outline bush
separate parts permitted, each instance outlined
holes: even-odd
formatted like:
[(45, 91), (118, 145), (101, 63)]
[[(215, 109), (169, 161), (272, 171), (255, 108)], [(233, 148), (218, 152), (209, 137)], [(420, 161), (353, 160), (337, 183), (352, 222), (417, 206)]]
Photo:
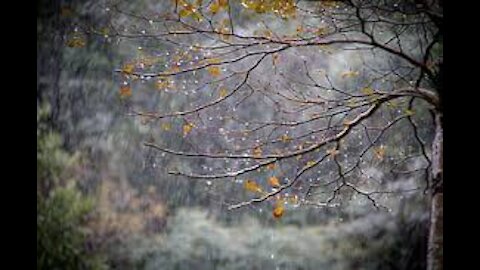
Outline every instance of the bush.
[(86, 247), (86, 238), (87, 234), (84, 228), (87, 216), (93, 209), (94, 205), (93, 200), (83, 195), (76, 186), (76, 181), (67, 178), (66, 169), (75, 162), (76, 158), (65, 151), (61, 147), (62, 141), (60, 135), (50, 130), (44, 120), (48, 113), (48, 109), (39, 109), (37, 123), (37, 269), (46, 269), (51, 270), (60, 269), (64, 270), (75, 269), (105, 269), (101, 256), (91, 254)]

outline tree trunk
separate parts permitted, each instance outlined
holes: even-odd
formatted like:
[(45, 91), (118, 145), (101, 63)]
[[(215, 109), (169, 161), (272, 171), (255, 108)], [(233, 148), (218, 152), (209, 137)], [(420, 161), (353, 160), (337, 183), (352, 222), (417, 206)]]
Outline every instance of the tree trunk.
[(435, 136), (432, 147), (432, 177), (431, 202), (430, 223), (430, 227), (427, 256), (427, 270), (443, 270), (443, 135), (442, 114), (437, 112), (435, 115)]

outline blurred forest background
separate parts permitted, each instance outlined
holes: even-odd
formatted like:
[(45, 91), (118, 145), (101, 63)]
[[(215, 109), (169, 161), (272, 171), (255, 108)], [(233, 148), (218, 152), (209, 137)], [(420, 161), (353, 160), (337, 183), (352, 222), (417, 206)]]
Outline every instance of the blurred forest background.
[[(325, 208), (299, 207), (287, 211), (281, 219), (274, 219), (268, 206), (229, 211), (223, 202), (224, 198), (236, 198), (245, 191), (235, 183), (196, 181), (166, 173), (171, 166), (189, 171), (185, 166), (214, 167), (220, 165), (183, 163), (143, 145), (152, 133), (150, 127), (128, 114), (131, 104), (120, 96), (117, 69), (130, 59), (141, 56), (141, 46), (157, 46), (158, 50), (167, 45), (136, 42), (125, 43), (109, 36), (110, 22), (115, 13), (105, 1), (82, 0), (70, 1), (38, 1), (37, 12), (37, 269), (340, 269), (425, 269), (428, 215), (428, 206), (421, 187), (422, 177), (388, 179), (388, 186), (414, 191), (387, 195), (381, 198), (389, 211), (373, 211), (368, 202), (354, 196), (340, 207)], [(135, 99), (146, 107), (153, 103), (156, 107), (173, 108), (186, 100), (172, 100), (164, 96), (136, 95)], [(121, 2), (124, 11), (162, 10), (163, 1), (138, 0)], [(164, 126), (160, 130), (171, 144), (182, 144), (183, 137), (165, 131), (171, 128)], [(85, 36), (81, 30), (92, 26), (98, 34)], [(387, 176), (371, 166), (371, 174), (380, 179)], [(402, 126), (395, 130), (400, 139), (409, 129)], [(426, 111), (418, 110), (418, 119), (430, 117)], [(144, 27), (127, 20), (123, 27)], [(183, 123), (171, 122), (172, 128), (181, 128)], [(418, 145), (411, 141), (412, 152), (418, 151)], [(423, 131), (424, 137), (431, 138), (433, 134)]]

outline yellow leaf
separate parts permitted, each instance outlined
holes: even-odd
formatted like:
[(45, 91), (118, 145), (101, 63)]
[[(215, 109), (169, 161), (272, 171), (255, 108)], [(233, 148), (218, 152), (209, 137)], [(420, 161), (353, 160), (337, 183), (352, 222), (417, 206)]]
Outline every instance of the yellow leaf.
[(375, 93), (375, 92), (372, 88), (368, 87), (366, 87), (362, 89), (361, 92), (365, 95), (371, 95)]
[(357, 71), (344, 71), (346, 72), (342, 72), (341, 77), (344, 78), (348, 78), (355, 77), (359, 75), (359, 72)]
[(270, 39), (271, 38), (273, 34), (271, 30), (265, 30), (263, 34), (264, 34), (265, 37)]
[(192, 123), (186, 123), (188, 124), (184, 124), (183, 127), (183, 136), (187, 136), (192, 130), (194, 126)]
[(375, 148), (373, 150), (377, 159), (382, 160), (383, 160), (385, 153), (385, 146), (383, 145), (379, 146), (381, 147)]
[(200, 22), (201, 21), (203, 20), (202, 17), (199, 12), (193, 12), (191, 15), (192, 18)]
[(301, 25), (299, 26), (297, 26), (296, 30), (297, 34), (298, 34), (304, 31), (303, 28), (303, 26)]
[(320, 36), (324, 35), (328, 33), (328, 29), (324, 27), (321, 27), (317, 29), (316, 32), (317, 35)]
[(257, 157), (261, 157), (262, 153), (262, 151), (260, 147), (257, 147), (253, 149), (253, 156), (259, 158)]
[(120, 97), (125, 98), (125, 97), (129, 97), (133, 94), (132, 93), (130, 86), (126, 85), (124, 85), (120, 87), (120, 92), (119, 90)]
[(306, 165), (306, 167), (311, 167), (315, 165), (317, 163), (314, 161), (308, 161)]
[(276, 206), (273, 211), (272, 213), (274, 218), (279, 218), (283, 216), (285, 210), (283, 206)]
[(218, 3), (217, 2), (213, 2), (209, 7), (209, 11), (214, 15), (219, 11), (220, 7)]
[(272, 56), (272, 61), (273, 65), (277, 65), (279, 61), (279, 55), (278, 53), (274, 53)]
[(205, 62), (209, 64), (219, 64), (221, 61), (221, 59), (217, 58), (207, 58), (209, 59), (205, 59)]
[(133, 73), (135, 65), (132, 63), (126, 63), (122, 68), (122, 72), (127, 73), (125, 74), (129, 74)]
[(166, 89), (171, 89), (173, 88), (173, 84), (171, 80), (169, 79), (159, 79), (155, 84), (157, 89), (159, 90)]
[(279, 187), (280, 185), (279, 179), (277, 177), (273, 176), (269, 178), (268, 181), (269, 185), (273, 187)]
[(221, 73), (221, 71), (219, 67), (215, 66), (210, 66), (212, 67), (208, 67), (207, 70), (212, 76), (219, 76)]
[(398, 106), (396, 102), (392, 101), (387, 101), (386, 103), (388, 107), (392, 108), (396, 108)]
[(186, 17), (192, 14), (192, 11), (187, 9), (183, 9), (179, 12), (179, 16), (182, 18)]
[(415, 112), (413, 110), (407, 109), (406, 108), (405, 113), (407, 116), (411, 116), (415, 114)]
[(221, 98), (223, 98), (227, 96), (228, 94), (228, 90), (225, 88), (221, 88), (219, 94)]
[(338, 4), (339, 6), (340, 1), (332, 0), (325, 0), (321, 1), (321, 2), (323, 6), (323, 7), (328, 8), (335, 8)]
[(291, 141), (293, 139), (286, 134), (283, 134), (281, 137), (282, 142), (287, 143)]
[(175, 65), (171, 67), (167, 72), (173, 74), (179, 73), (181, 70), (179, 67), (180, 66)]
[(251, 180), (246, 180), (244, 186), (244, 188), (248, 191), (256, 193), (263, 193), (263, 191), (262, 189), (255, 181)]
[(293, 204), (298, 204), (298, 195), (294, 195), (289, 198), (289, 202)]
[(86, 41), (81, 37), (74, 37), (67, 41), (67, 46), (71, 47), (72, 48), (80, 48), (85, 46), (86, 45)]
[(167, 131), (171, 130), (171, 123), (162, 123), (161, 128), (163, 129), (161, 130)]

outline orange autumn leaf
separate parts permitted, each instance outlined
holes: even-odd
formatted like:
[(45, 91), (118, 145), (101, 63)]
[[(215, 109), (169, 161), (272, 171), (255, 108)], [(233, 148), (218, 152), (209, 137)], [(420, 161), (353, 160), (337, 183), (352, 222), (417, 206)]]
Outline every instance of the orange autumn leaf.
[(74, 37), (69, 40), (68, 39), (67, 43), (66, 43), (68, 47), (75, 48), (80, 48), (85, 47), (86, 43), (85, 39), (81, 37)]
[(253, 152), (253, 156), (258, 158), (261, 157), (262, 153), (262, 151), (260, 147), (255, 147), (257, 148), (254, 148)]
[(285, 210), (283, 206), (276, 206), (273, 211), (272, 213), (274, 218), (278, 218), (277, 219), (283, 216)]
[(183, 136), (187, 136), (192, 130), (194, 126), (192, 123), (186, 123), (188, 124), (184, 124), (183, 127)]
[(228, 5), (228, 0), (218, 0), (218, 5), (223, 8), (226, 8)]
[(135, 65), (132, 63), (126, 63), (122, 68), (122, 72), (128, 74), (129, 74), (133, 73)]
[(130, 97), (132, 94), (131, 87), (127, 85), (124, 85), (120, 87), (120, 89), (119, 93), (121, 98), (123, 98)]
[(256, 193), (262, 193), (263, 191), (262, 189), (255, 181), (251, 180), (246, 180), (244, 186), (244, 188), (248, 191)]
[(375, 154), (376, 158), (380, 160), (384, 160), (383, 159), (385, 155), (385, 146), (383, 145), (379, 146), (381, 147), (375, 148), (373, 149)]
[(277, 177), (273, 176), (269, 178), (268, 181), (269, 185), (273, 187), (279, 187), (280, 185), (279, 179)]
[(212, 76), (219, 76), (221, 75), (221, 71), (219, 67), (215, 66), (210, 66), (212, 67), (208, 67), (207, 70)]

